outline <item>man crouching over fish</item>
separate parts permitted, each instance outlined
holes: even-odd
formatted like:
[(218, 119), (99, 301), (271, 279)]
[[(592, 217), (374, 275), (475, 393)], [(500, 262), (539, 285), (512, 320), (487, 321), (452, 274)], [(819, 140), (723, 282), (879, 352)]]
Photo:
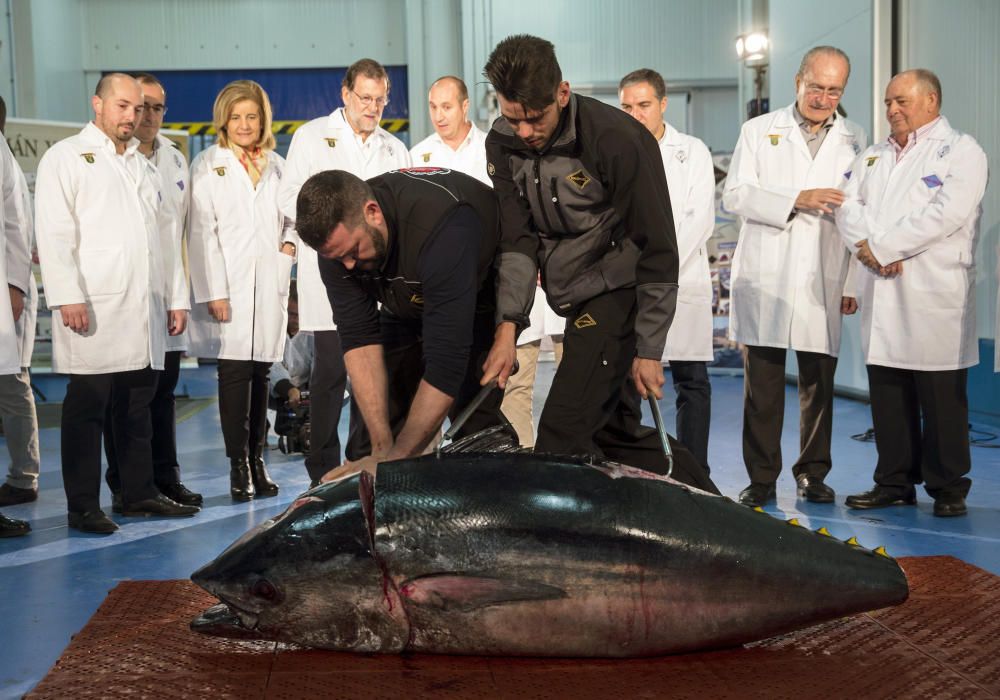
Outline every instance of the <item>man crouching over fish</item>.
[[(495, 287), (493, 262), (499, 239), (498, 203), (491, 189), (469, 176), (445, 169), (421, 168), (392, 172), (364, 181), (344, 171), (326, 171), (308, 178), (298, 195), (296, 224), (300, 239), (319, 252), (321, 273), (338, 326), (353, 395), (365, 426), (351, 435), (345, 451), (349, 461), (322, 477), (325, 482), (364, 469), (371, 471), (378, 462), (422, 454), (439, 431), (445, 417), (465, 407), (478, 392), (482, 366), (494, 339)], [(497, 390), (482, 403), (457, 435), (470, 434), (503, 421), (498, 410), (503, 394)]]

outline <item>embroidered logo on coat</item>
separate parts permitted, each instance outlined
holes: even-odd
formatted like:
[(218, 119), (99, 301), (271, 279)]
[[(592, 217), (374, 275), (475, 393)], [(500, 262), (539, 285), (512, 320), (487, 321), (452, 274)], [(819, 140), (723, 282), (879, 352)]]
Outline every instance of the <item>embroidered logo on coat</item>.
[(327, 137), (329, 138), (325, 138), (326, 144), (327, 142), (328, 147), (333, 148), (337, 147), (336, 146), (337, 139), (335, 138), (331, 138)]
[(224, 176), (226, 171), (226, 167), (218, 167), (214, 169), (214, 170), (219, 177)]
[(487, 169), (488, 175), (492, 177), (495, 173), (495, 168), (493, 164), (492, 163), (488, 163), (487, 165)]
[(921, 179), (925, 184), (929, 188), (933, 188), (940, 187), (944, 184), (936, 174), (931, 174), (931, 175), (922, 177)]
[(582, 190), (591, 182), (591, 179), (582, 168), (566, 176), (566, 179)]
[(185, 187), (184, 181), (183, 180), (179, 180), (176, 184), (181, 191), (184, 191)]
[(422, 154), (422, 158), (424, 163), (429, 163), (431, 157), (431, 153), (427, 152), (429, 153), (426, 153)]
[(768, 137), (772, 146), (778, 146), (780, 140), (781, 134), (768, 134)]
[(946, 144), (938, 151), (937, 156), (939, 159), (945, 157), (950, 151), (950, 145)]
[(81, 155), (88, 164), (92, 164), (96, 161), (93, 153), (82, 153)]
[(872, 167), (874, 164), (879, 158), (879, 156), (871, 156), (866, 159), (866, 167)]
[(577, 329), (581, 329), (598, 325), (596, 321), (592, 317), (589, 313), (585, 313), (585, 314), (579, 317), (574, 321), (574, 325)]
[(424, 301), (422, 295), (414, 293), (410, 298), (410, 303), (417, 305), (423, 305)]
[(679, 151), (675, 154), (675, 157), (680, 163), (684, 163), (686, 159), (686, 155), (683, 151)]

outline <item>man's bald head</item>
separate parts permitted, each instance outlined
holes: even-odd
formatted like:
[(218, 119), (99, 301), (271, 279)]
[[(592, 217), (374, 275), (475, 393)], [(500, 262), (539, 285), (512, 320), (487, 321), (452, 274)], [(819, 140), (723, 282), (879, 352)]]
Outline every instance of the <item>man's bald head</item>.
[(114, 142), (119, 152), (123, 152), (126, 146), (133, 136), (135, 128), (142, 117), (144, 102), (142, 89), (137, 79), (122, 73), (111, 73), (101, 77), (91, 101), (95, 116), (94, 124)]
[(135, 84), (137, 88), (141, 90), (138, 81), (134, 77), (124, 73), (118, 72), (104, 74), (97, 84), (95, 91), (95, 96), (105, 99), (116, 87), (120, 87), (122, 82), (126, 84)]
[(435, 81), (431, 86), (428, 97), (429, 114), (435, 130), (441, 139), (452, 148), (457, 148), (459, 144), (468, 134), (471, 128), (467, 115), (469, 104), (467, 87), (463, 80), (455, 76), (444, 76)]
[(451, 75), (438, 78), (430, 87), (430, 91), (434, 91), (437, 88), (452, 87), (456, 92), (458, 101), (461, 102), (468, 99), (469, 95), (466, 83), (461, 78)]

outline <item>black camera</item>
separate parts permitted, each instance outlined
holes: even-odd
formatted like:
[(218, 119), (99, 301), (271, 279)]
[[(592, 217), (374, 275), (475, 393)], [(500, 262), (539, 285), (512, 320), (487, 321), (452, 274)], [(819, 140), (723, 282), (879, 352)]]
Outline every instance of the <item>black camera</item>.
[(278, 441), (279, 450), (285, 454), (301, 453), (308, 456), (310, 445), (310, 395), (308, 389), (300, 392), (300, 401), (296, 407), (292, 407), (287, 400), (282, 400), (276, 410), (274, 432), (279, 436)]

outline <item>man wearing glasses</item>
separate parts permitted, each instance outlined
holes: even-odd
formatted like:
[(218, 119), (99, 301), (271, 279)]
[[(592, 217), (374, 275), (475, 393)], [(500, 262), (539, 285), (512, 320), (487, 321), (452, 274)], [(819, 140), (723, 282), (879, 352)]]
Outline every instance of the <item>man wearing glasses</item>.
[(760, 506), (775, 498), (775, 483), (782, 467), (780, 444), (784, 411), (786, 350), (796, 351), (800, 405), (800, 455), (792, 469), (799, 497), (818, 503), (832, 503), (835, 492), (823, 482), (831, 467), (833, 378), (840, 344), (841, 314), (855, 313), (857, 305), (848, 280), (849, 253), (837, 234), (833, 211), (845, 201), (841, 187), (855, 157), (867, 146), (864, 130), (836, 113), (850, 73), (849, 59), (840, 49), (823, 45), (806, 52), (795, 77), (796, 103), (744, 123), (732, 160), (723, 197), (724, 207), (742, 217), (743, 223), (733, 264), (730, 338), (745, 345), (743, 453), (751, 484), (739, 494), (741, 504)]
[[(379, 126), (382, 113), (389, 100), (390, 82), (384, 67), (374, 60), (365, 58), (349, 66), (342, 83), (341, 95), (344, 106), (325, 116), (310, 121), (295, 132), (288, 153), (284, 179), (278, 196), (283, 215), (295, 220), (297, 198), (303, 183), (312, 175), (328, 170), (344, 170), (362, 179), (368, 179), (392, 170), (409, 167), (410, 157), (404, 144)], [(314, 249), (299, 244), (297, 233), (285, 242), (285, 252), (298, 256), (297, 282), (299, 295), (300, 330), (314, 333), (315, 353), (310, 381), (311, 447), (305, 462), (311, 480), (316, 483), (325, 473), (342, 463), (338, 429), (347, 377), (340, 340), (327, 293), (319, 274), (318, 259)], [(355, 434), (356, 415), (353, 411), (351, 434)]]

